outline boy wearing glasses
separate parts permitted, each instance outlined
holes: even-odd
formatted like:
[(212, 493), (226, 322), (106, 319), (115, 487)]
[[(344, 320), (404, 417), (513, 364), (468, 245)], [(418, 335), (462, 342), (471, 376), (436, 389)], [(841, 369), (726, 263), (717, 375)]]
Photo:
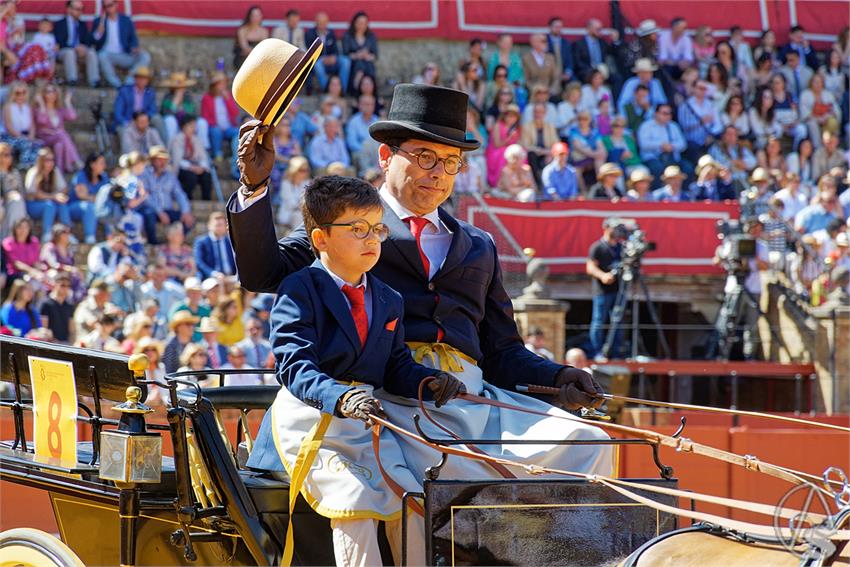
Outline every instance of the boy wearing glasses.
[[(270, 409), (275, 448), (292, 480), (290, 491), (300, 492), (318, 513), (331, 519), (336, 565), (382, 565), (377, 536), (377, 521), (385, 521), (389, 541), (398, 565), (401, 539), (401, 492), (394, 489), (417, 491), (420, 483), (406, 467), (398, 442), (387, 432), (380, 434), (381, 469), (375, 457), (368, 425), (372, 415), (383, 416), (382, 406), (372, 391), (382, 388), (395, 395), (417, 399), (420, 382), (427, 377), (436, 378), (427, 385), (438, 407), (465, 390), (461, 382), (451, 375), (416, 364), (404, 342), (402, 296), (368, 272), (377, 262), (390, 229), (382, 221), (383, 207), (377, 190), (356, 178), (329, 176), (318, 179), (306, 188), (302, 210), (306, 230), (317, 258), (311, 265), (292, 274), (282, 281), (271, 316), (273, 349), (277, 360), (278, 380), (284, 385)], [(424, 531), (411, 528), (409, 546), (421, 546), (424, 555)], [(289, 534), (282, 564), (289, 564), (293, 547)]]

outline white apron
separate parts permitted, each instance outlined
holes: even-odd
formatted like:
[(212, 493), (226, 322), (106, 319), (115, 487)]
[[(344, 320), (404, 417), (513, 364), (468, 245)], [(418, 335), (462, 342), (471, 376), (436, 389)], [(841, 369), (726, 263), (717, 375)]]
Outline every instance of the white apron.
[[(296, 460), (303, 443), (316, 425), (323, 421), (327, 428), (323, 435), (317, 435), (312, 448), (306, 447), (301, 456), (315, 459), (303, 482), (300, 492), (312, 508), (321, 515), (333, 519), (358, 519), (393, 520), (401, 517), (401, 501), (386, 484), (377, 465), (372, 444), (372, 433), (361, 420), (331, 416), (303, 403), (290, 393), (286, 387), (282, 387), (272, 405), (272, 428), (276, 447), (285, 469), (292, 479), (292, 486), (296, 486), (294, 472)], [(420, 491), (420, 485), (407, 468), (398, 441), (387, 431), (382, 431), (380, 439), (380, 457), (386, 473), (405, 490)], [(359, 389), (371, 391), (373, 386), (358, 385)]]
[[(433, 402), (424, 402), (435, 419), (463, 439), (487, 439), (592, 440), (607, 439), (608, 435), (599, 428), (581, 423), (523, 413), (464, 400), (454, 399), (437, 409)], [(487, 454), (520, 462), (590, 474), (611, 475), (613, 452), (610, 445), (482, 445), (476, 446)], [(413, 344), (411, 351), (415, 359), (426, 366), (446, 370), (465, 383), (467, 392), (551, 415), (567, 415), (563, 410), (531, 397), (492, 386), (484, 381), (481, 369), (468, 357), (447, 344)], [(440, 480), (459, 479), (465, 480), (501, 478), (500, 474), (484, 462), (450, 455), (440, 473)], [(379, 390), (375, 392), (391, 422), (415, 432), (413, 415), (421, 413), (417, 400), (401, 397)], [(439, 462), (441, 453), (403, 436), (397, 436), (409, 469), (417, 479), (425, 479), (425, 470)], [(430, 438), (446, 439), (448, 435), (420, 416), (420, 426)], [(532, 476), (519, 467), (508, 467), (519, 478), (541, 478), (541, 474)]]

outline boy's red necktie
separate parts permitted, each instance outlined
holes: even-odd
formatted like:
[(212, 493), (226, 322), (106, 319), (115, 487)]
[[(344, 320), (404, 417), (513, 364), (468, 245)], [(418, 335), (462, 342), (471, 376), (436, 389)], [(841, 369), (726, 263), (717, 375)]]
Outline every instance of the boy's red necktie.
[(358, 335), (361, 343), (362, 348), (365, 344), (368, 333), (368, 319), (365, 307), (365, 289), (362, 287), (354, 287), (347, 284), (340, 289), (347, 298), (351, 305), (351, 314), (354, 320)]

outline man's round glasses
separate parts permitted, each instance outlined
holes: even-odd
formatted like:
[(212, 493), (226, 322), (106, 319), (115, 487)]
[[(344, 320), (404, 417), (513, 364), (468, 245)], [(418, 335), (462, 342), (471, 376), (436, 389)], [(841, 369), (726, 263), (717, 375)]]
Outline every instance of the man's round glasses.
[(443, 162), (445, 172), (450, 175), (454, 175), (458, 174), (463, 165), (463, 160), (458, 156), (450, 156), (446, 158), (439, 158), (436, 153), (431, 150), (424, 149), (416, 153), (411, 153), (396, 146), (391, 148), (395, 151), (403, 153), (411, 157), (416, 158), (417, 163), (422, 170), (432, 170), (439, 162)]
[(380, 242), (384, 242), (389, 237), (389, 227), (383, 223), (379, 223), (372, 225), (364, 220), (359, 220), (348, 223), (326, 223), (319, 226), (324, 227), (349, 227), (356, 238), (361, 239), (365, 239), (371, 232)]

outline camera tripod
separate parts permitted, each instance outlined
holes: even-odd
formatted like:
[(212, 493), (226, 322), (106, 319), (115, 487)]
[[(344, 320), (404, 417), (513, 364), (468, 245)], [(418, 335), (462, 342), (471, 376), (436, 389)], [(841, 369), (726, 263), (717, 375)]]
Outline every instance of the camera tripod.
[[(601, 352), (607, 359), (611, 354), (611, 350), (617, 334), (622, 326), (628, 304), (631, 300), (631, 358), (636, 359), (639, 353), (639, 344), (643, 343), (640, 334), (640, 317), (639, 313), (641, 294), (646, 303), (650, 317), (657, 330), (659, 343), (665, 358), (671, 358), (670, 350), (654, 305), (651, 299), (648, 287), (641, 277), (639, 264), (631, 265), (624, 264), (619, 279), (618, 290), (614, 305), (611, 312), (609, 329)], [(648, 354), (644, 344), (643, 351)]]

